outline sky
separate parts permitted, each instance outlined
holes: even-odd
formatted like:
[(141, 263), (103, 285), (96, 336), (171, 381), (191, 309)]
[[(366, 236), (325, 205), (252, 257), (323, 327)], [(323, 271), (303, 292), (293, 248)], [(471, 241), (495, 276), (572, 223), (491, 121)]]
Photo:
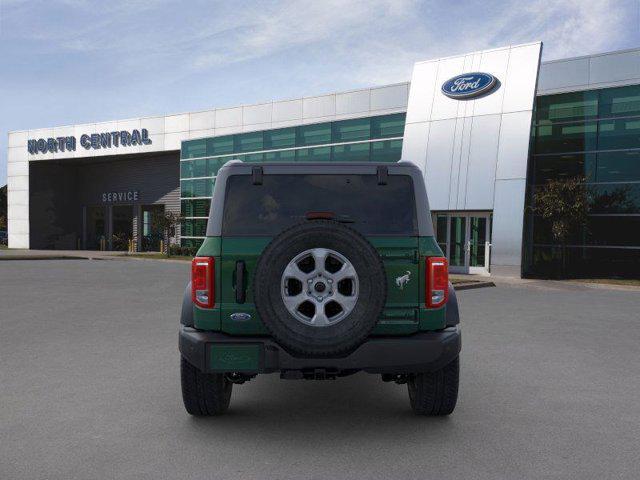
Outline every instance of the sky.
[(299, 97), (410, 80), (413, 62), (530, 41), (543, 40), (543, 61), (640, 46), (640, 0), (517, 0), (495, 1), (342, 0), (226, 1), (204, 0), (182, 1), (160, 0), (0, 0), (0, 186), (6, 183), (7, 135), (8, 131), (176, 113)]

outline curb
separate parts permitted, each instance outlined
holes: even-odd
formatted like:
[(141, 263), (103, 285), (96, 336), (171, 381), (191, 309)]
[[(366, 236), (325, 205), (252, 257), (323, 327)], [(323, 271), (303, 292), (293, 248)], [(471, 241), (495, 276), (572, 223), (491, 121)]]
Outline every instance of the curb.
[(478, 289), (480, 288), (495, 287), (495, 283), (490, 281), (477, 281), (479, 282), (474, 282), (454, 284), (453, 286), (455, 291), (464, 290)]

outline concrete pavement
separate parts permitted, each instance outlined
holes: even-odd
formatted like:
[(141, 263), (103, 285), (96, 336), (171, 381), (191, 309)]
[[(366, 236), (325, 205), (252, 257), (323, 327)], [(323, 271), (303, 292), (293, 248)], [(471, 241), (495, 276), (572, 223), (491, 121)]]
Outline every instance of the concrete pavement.
[(462, 381), (458, 408), (450, 418), (417, 418), (409, 410), (406, 387), (382, 383), (378, 377), (362, 374), (327, 382), (283, 381), (267, 375), (235, 388), (228, 416), (198, 420), (185, 414), (180, 399), (177, 342), (177, 314), (190, 266), (176, 262), (62, 261), (0, 261), (0, 479), (172, 479), (181, 478), (270, 479), (402, 479), (406, 478), (471, 479), (636, 479), (638, 475), (637, 453), (640, 449), (640, 361), (640, 296), (637, 291), (587, 288), (581, 285), (534, 282), (459, 292), (463, 325)]

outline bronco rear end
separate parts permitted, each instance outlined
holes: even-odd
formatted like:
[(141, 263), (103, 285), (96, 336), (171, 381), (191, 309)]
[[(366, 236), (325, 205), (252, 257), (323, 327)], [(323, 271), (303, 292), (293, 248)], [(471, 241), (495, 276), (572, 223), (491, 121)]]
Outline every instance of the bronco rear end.
[(228, 407), (233, 384), (241, 384), (258, 374), (278, 372), (283, 379), (325, 379), (361, 372), (381, 374), (383, 380), (408, 384), (411, 407), (419, 414), (444, 415), (453, 412), (457, 398), (459, 367), (458, 357), (461, 346), (457, 301), (448, 279), (447, 263), (434, 238), (422, 172), (412, 164), (333, 163), (315, 164), (253, 164), (230, 162), (218, 172), (205, 240), (192, 264), (192, 279), (185, 292), (181, 320), (180, 343), (183, 398), (188, 412), (197, 416), (223, 413)]

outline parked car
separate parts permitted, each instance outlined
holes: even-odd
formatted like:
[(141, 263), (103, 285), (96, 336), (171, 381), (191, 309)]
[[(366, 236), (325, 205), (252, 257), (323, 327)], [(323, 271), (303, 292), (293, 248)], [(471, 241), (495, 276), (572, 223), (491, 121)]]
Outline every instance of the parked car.
[(184, 294), (179, 338), (182, 392), (186, 411), (193, 415), (217, 415), (228, 409), (233, 384), (241, 384), (259, 374), (279, 373), (282, 379), (329, 379), (364, 372), (381, 375), (382, 380), (408, 385), (410, 405), (417, 415), (446, 415), (452, 413), (457, 402), (461, 340), (457, 299), (448, 277), (447, 262), (435, 239), (422, 172), (412, 164), (340, 163), (252, 164), (233, 161), (218, 172), (204, 241), (192, 263), (192, 276)]
[(8, 234), (6, 230), (0, 230), (0, 245), (7, 245), (8, 243)]

